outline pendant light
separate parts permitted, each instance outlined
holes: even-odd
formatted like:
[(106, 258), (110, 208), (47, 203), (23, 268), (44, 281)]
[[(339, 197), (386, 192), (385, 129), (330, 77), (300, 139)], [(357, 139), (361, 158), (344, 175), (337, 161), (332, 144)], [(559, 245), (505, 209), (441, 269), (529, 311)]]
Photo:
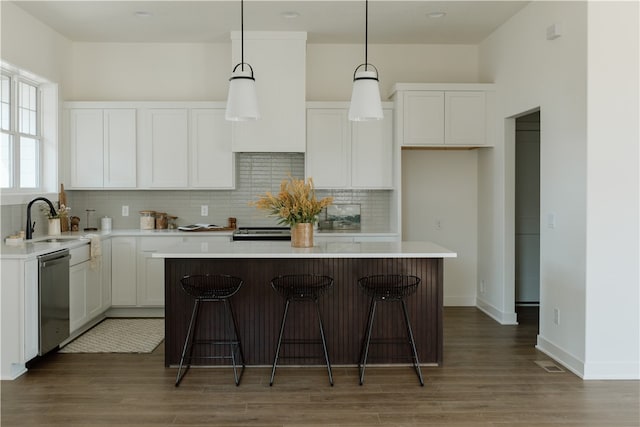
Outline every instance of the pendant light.
[(362, 121), (379, 120), (383, 119), (383, 115), (380, 97), (378, 74), (377, 68), (368, 62), (368, 0), (365, 0), (365, 62), (357, 67), (354, 72), (352, 96), (348, 117), (352, 121)]
[(234, 66), (230, 80), (228, 96), (225, 118), (230, 121), (243, 121), (256, 120), (260, 117), (258, 109), (254, 74), (253, 69), (250, 64), (244, 62), (244, 53), (243, 8), (243, 0), (241, 0), (241, 62)]

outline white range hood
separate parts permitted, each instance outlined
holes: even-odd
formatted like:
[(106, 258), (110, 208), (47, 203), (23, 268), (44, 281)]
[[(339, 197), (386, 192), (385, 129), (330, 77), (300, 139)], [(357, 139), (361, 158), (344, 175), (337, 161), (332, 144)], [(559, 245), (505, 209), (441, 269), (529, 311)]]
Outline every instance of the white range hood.
[[(256, 86), (260, 119), (256, 121), (233, 122), (232, 151), (237, 152), (304, 152), (306, 137), (305, 123), (306, 81), (306, 32), (280, 32), (244, 31), (244, 61), (253, 67)], [(231, 67), (241, 62), (241, 33), (237, 31), (231, 33), (232, 45), (232, 56)]]

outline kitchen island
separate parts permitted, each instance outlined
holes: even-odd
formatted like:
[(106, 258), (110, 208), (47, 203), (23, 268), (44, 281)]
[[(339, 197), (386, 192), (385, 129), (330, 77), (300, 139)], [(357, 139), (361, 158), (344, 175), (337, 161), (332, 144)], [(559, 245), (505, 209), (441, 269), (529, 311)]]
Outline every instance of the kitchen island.
[[(369, 299), (358, 286), (357, 279), (363, 276), (377, 274), (407, 274), (419, 276), (423, 280), (417, 292), (406, 299), (421, 364), (441, 364), (442, 358), (443, 259), (457, 257), (454, 252), (428, 242), (322, 243), (310, 248), (293, 248), (286, 242), (253, 242), (185, 243), (165, 248), (151, 255), (165, 260), (165, 366), (178, 365), (191, 313), (192, 301), (181, 289), (180, 280), (184, 275), (201, 274), (227, 274), (240, 277), (245, 281), (239, 292), (232, 297), (247, 365), (271, 365), (285, 301), (270, 287), (270, 280), (279, 275), (308, 273), (329, 275), (334, 278), (334, 285), (320, 300), (330, 359), (335, 365), (356, 365), (359, 357), (360, 346), (368, 313)], [(288, 336), (294, 338), (318, 338), (316, 318), (310, 306), (292, 311), (287, 322)], [(382, 304), (378, 309), (374, 334), (403, 338), (405, 333), (399, 308), (392, 304)], [(199, 329), (200, 337), (224, 334), (225, 322), (219, 315), (219, 307), (202, 307)], [(407, 345), (376, 345), (371, 354), (371, 363), (408, 363), (409, 359), (398, 358), (408, 354)], [(288, 355), (301, 357), (294, 364), (323, 364), (322, 359), (307, 358), (308, 353), (316, 353), (311, 347), (301, 350), (292, 345)], [(206, 347), (200, 347), (200, 355), (212, 355)]]

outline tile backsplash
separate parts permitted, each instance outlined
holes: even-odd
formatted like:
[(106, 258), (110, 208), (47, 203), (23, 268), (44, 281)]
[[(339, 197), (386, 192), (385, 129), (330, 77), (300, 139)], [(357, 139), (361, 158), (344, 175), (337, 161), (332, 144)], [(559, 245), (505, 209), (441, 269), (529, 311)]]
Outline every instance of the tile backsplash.
[[(276, 225), (277, 221), (248, 204), (250, 200), (255, 200), (266, 191), (278, 191), (281, 180), (289, 174), (298, 178), (304, 177), (304, 153), (238, 153), (236, 157), (237, 165), (236, 190), (121, 190), (67, 191), (68, 202), (72, 210), (72, 214), (81, 218), (80, 229), (86, 227), (86, 209), (95, 209), (94, 220), (99, 228), (101, 217), (108, 216), (113, 218), (113, 229), (139, 229), (139, 210), (149, 210), (164, 212), (176, 216), (178, 225), (185, 225), (195, 223), (208, 223), (227, 225), (227, 217), (236, 217), (238, 226), (265, 226)], [(318, 197), (333, 196), (335, 204), (361, 204), (362, 231), (385, 232), (390, 231), (391, 191), (385, 190), (317, 190)], [(2, 229), (3, 237), (25, 227), (26, 213), (24, 205), (2, 206)], [(208, 216), (204, 217), (200, 215), (202, 205), (208, 205)], [(122, 216), (122, 206), (129, 206), (129, 216)], [(36, 227), (36, 235), (43, 232)], [(35, 219), (43, 224), (45, 219)]]

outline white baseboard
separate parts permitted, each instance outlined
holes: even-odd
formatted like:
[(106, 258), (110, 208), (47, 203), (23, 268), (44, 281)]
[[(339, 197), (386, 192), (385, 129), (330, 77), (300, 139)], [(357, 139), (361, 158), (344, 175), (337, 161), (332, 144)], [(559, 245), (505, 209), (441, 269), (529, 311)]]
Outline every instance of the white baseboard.
[(472, 306), (470, 307), (476, 306), (476, 297), (455, 297), (457, 296), (449, 297), (444, 296), (443, 301), (444, 306)]
[(505, 312), (501, 311), (492, 305), (485, 301), (480, 298), (476, 298), (476, 307), (495, 320), (499, 323), (503, 325), (518, 325), (516, 312)]
[(584, 366), (584, 374), (583, 379), (588, 380), (640, 380), (640, 362), (623, 362), (587, 362)]
[(157, 317), (164, 318), (165, 316), (164, 307), (112, 307), (104, 314), (108, 317), (114, 318), (115, 317), (133, 317), (131, 318), (140, 317), (142, 318), (147, 317)]
[(538, 334), (536, 348), (537, 349), (553, 359), (578, 376), (584, 379), (584, 362), (578, 358), (563, 349), (559, 346), (553, 343), (542, 336)]

